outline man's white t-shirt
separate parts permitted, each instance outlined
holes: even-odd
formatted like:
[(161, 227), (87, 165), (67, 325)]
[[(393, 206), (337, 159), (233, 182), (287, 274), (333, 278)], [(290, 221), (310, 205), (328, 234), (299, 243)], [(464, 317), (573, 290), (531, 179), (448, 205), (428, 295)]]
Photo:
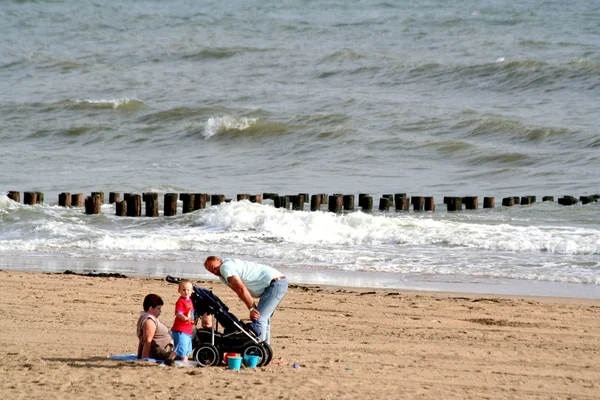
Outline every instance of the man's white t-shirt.
[(259, 298), (267, 287), (268, 287), (273, 279), (283, 275), (274, 268), (268, 266), (252, 262), (236, 259), (229, 258), (224, 259), (220, 267), (220, 280), (229, 286), (228, 278), (234, 276), (238, 276), (242, 281), (253, 298)]

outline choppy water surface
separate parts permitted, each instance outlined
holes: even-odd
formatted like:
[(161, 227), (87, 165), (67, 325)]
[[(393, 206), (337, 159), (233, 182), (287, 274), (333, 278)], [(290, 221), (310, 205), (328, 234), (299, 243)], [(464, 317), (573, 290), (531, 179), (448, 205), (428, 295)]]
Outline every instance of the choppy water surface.
[[(27, 207), (0, 198), (0, 255), (102, 260), (193, 263), (212, 253), (254, 258), (286, 268), (320, 271), (376, 271), (396, 277), (421, 276), (445, 280), (508, 279), (517, 282), (560, 282), (596, 288), (599, 283), (600, 243), (598, 203), (565, 207), (549, 203), (447, 214), (442, 196), (495, 196), (497, 204), (503, 196), (586, 195), (600, 192), (600, 27), (600, 4), (591, 0), (506, 3), (498, 1), (476, 2), (289, 1), (207, 2), (17, 0), (0, 3), (0, 190), (45, 191), (46, 205)], [(342, 215), (276, 210), (269, 204), (233, 203), (173, 218), (117, 219), (110, 205), (103, 206), (103, 216), (87, 217), (80, 210), (55, 207), (58, 192), (88, 192), (100, 190), (126, 192), (218, 192), (234, 198), (236, 193), (370, 193), (377, 199), (383, 193), (436, 196), (436, 213), (354, 213)]]

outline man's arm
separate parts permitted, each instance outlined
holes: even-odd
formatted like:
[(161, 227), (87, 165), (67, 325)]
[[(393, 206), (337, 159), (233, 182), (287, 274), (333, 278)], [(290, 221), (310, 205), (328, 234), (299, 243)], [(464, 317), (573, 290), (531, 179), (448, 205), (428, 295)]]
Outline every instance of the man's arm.
[(250, 312), (250, 317), (253, 321), (260, 317), (260, 314), (256, 308), (255, 308), (253, 299), (242, 280), (237, 276), (232, 276), (227, 278), (230, 287), (238, 296), (242, 300), (249, 310), (252, 309)]

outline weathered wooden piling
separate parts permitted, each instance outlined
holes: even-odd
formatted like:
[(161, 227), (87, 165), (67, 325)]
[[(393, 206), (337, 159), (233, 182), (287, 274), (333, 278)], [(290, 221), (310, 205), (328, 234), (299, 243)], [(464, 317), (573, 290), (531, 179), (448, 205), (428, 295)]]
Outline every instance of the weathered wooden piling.
[(303, 211), (304, 209), (304, 195), (300, 194), (296, 195), (291, 195), (287, 196), (290, 200), (292, 206), (292, 210), (299, 211)]
[(99, 201), (103, 204), (105, 199), (104, 194), (104, 192), (92, 192), (91, 195), (91, 197), (93, 197), (97, 195), (101, 198), (100, 199)]
[(494, 208), (495, 206), (495, 198), (493, 197), (484, 197), (483, 209), (484, 208)]
[(213, 206), (221, 204), (226, 202), (226, 196), (222, 194), (215, 194), (211, 195), (211, 205)]
[(164, 196), (164, 216), (173, 216), (177, 214), (177, 200), (178, 196), (177, 193), (166, 193)]
[(20, 202), (20, 192), (18, 191), (10, 191), (7, 193), (7, 197), (12, 200), (16, 202)]
[(515, 205), (515, 198), (513, 197), (506, 197), (502, 199), (502, 206), (509, 207), (511, 207)]
[(236, 196), (236, 200), (239, 201), (245, 200), (249, 200), (249, 194), (237, 194)]
[(297, 195), (302, 195), (304, 200), (304, 203), (308, 203), (310, 199), (310, 197), (309, 193), (300, 193)]
[(127, 202), (124, 200), (120, 201), (115, 202), (115, 215), (118, 216), (126, 216), (127, 214)]
[(362, 208), (363, 206), (363, 200), (365, 197), (369, 197), (369, 194), (365, 193), (359, 193), (358, 196), (358, 206)]
[(362, 200), (365, 196), (366, 197), (370, 195), (366, 193), (359, 193), (358, 196), (358, 206), (361, 207), (362, 207)]
[(382, 197), (384, 198), (388, 198), (389, 200), (389, 206), (395, 205), (394, 204), (394, 195), (392, 194), (383, 194)]
[(522, 196), (520, 200), (520, 204), (523, 205), (530, 205), (536, 202), (536, 196)]
[(194, 210), (205, 209), (208, 198), (208, 194), (204, 193), (195, 193), (194, 196), (194, 204), (193, 208)]
[(150, 192), (145, 192), (142, 196), (143, 201), (145, 204), (145, 217), (158, 217), (159, 213), (158, 206), (158, 193)]
[(188, 193), (180, 193), (179, 198), (182, 202), (182, 213), (188, 213), (193, 211), (194, 209), (194, 201), (195, 199), (194, 194)]
[(543, 196), (542, 201), (545, 202), (554, 202), (554, 196)]
[(59, 194), (58, 199), (58, 205), (62, 207), (70, 207), (71, 205), (71, 194), (67, 192), (63, 192)]
[(262, 198), (265, 200), (273, 200), (273, 202), (275, 198), (279, 196), (278, 193), (263, 193)]
[(251, 201), (249, 202), (261, 204), (262, 202), (262, 195), (258, 194), (259, 195), (250, 195), (249, 200)]
[(425, 200), (424, 196), (412, 196), (410, 200), (414, 211), (423, 211), (424, 209)]
[(323, 205), (327, 205), (328, 203), (328, 196), (329, 198), (328, 194), (324, 193), (319, 194), (321, 195), (321, 204)]
[(424, 198), (425, 202), (424, 209), (426, 211), (431, 211), (431, 212), (435, 211), (435, 202), (434, 197), (430, 196)]
[(597, 202), (598, 201), (598, 197), (595, 196), (597, 195), (590, 195), (586, 196), (580, 196), (580, 202), (585, 205), (593, 202)]
[(447, 207), (447, 211), (451, 212), (455, 212), (463, 210), (462, 209), (462, 197), (448, 197), (447, 202), (448, 200)]
[(37, 204), (43, 204), (44, 202), (44, 193), (42, 192), (36, 192), (37, 198)]
[(397, 202), (395, 203), (395, 207), (396, 211), (408, 212), (410, 209), (410, 198), (405, 196), (400, 196), (396, 198)]
[(76, 194), (72, 194), (71, 197), (71, 207), (83, 207), (83, 195), (82, 193), (78, 193)]
[(381, 197), (379, 203), (379, 210), (382, 211), (389, 211), (391, 201), (389, 197)]
[(343, 209), (347, 211), (354, 211), (355, 207), (355, 197), (352, 193), (348, 195), (343, 195)]
[(129, 198), (126, 202), (127, 202), (127, 216), (130, 217), (140, 217), (141, 215), (141, 196), (138, 194), (131, 194)]
[(465, 209), (469, 210), (478, 209), (478, 196), (466, 196), (462, 199), (465, 206)]
[(407, 197), (407, 194), (405, 193), (395, 193), (394, 196), (394, 200), (393, 202), (396, 206), (396, 210), (400, 210), (398, 208), (398, 203), (402, 202), (401, 198), (402, 199)]
[(112, 204), (120, 202), (120, 193), (118, 192), (109, 192), (109, 204)]
[(313, 211), (320, 211), (321, 205), (321, 195), (317, 194), (315, 194), (311, 196), (310, 201), (310, 210)]
[(280, 208), (289, 209), (289, 206), (290, 200), (288, 196), (278, 196), (273, 199), (275, 208)]
[(563, 197), (558, 199), (558, 203), (565, 206), (574, 205), (578, 203), (578, 201), (575, 197), (571, 196), (563, 196)]
[(24, 192), (24, 199), (23, 204), (30, 205), (34, 205), (38, 203), (37, 197), (38, 199), (38, 193), (36, 192)]
[(101, 206), (102, 204), (100, 195), (97, 194), (92, 196), (87, 196), (85, 199), (85, 213), (88, 215), (96, 214), (100, 214), (101, 212)]
[(373, 197), (368, 195), (363, 197), (359, 205), (360, 205), (362, 211), (367, 212), (371, 212), (373, 208)]
[(515, 196), (513, 197), (514, 203), (515, 205), (519, 205), (520, 203), (520, 198), (519, 196)]
[(330, 196), (329, 195), (328, 204), (328, 211), (330, 212), (337, 213), (341, 213), (343, 210), (343, 194), (335, 194)]

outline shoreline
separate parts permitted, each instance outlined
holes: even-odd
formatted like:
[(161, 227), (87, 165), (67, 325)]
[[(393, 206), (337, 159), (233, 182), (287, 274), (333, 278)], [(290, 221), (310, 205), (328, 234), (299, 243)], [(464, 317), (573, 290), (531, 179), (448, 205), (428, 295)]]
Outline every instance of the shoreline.
[[(404, 275), (380, 272), (334, 270), (330, 269), (291, 268), (275, 267), (288, 277), (291, 284), (322, 285), (337, 287), (411, 291), (427, 293), (438, 292), (449, 293), (480, 294), (537, 297), (595, 299), (600, 299), (600, 285), (524, 280), (461, 276)], [(0, 270), (62, 273), (67, 270), (79, 273), (97, 272), (110, 273), (120, 273), (126, 276), (164, 278), (167, 274), (195, 279), (210, 280), (217, 279), (204, 270), (201, 262), (187, 263), (168, 261), (140, 261), (71, 259), (42, 254), (37, 256), (0, 255)]]

